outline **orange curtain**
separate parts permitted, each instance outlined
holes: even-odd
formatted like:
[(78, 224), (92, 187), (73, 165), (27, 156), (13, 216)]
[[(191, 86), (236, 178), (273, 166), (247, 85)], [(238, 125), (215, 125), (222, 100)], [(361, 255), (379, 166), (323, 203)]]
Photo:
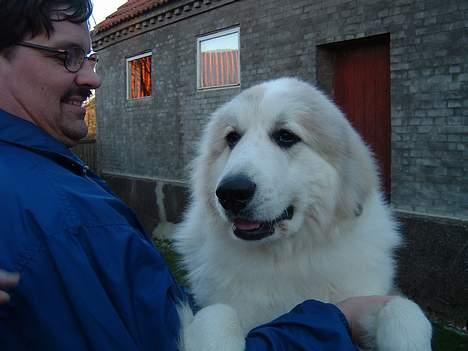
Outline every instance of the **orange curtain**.
[(205, 88), (208, 87), (218, 87), (228, 85), (234, 85), (239, 84), (239, 50), (218, 50), (214, 51), (207, 51), (202, 53), (201, 60), (202, 69), (201, 80), (201, 87)]
[(147, 56), (142, 58), (134, 60), (129, 62), (131, 79), (130, 88), (130, 98), (134, 99), (143, 97), (147, 96), (151, 96), (152, 85), (151, 74), (151, 68), (152, 56)]

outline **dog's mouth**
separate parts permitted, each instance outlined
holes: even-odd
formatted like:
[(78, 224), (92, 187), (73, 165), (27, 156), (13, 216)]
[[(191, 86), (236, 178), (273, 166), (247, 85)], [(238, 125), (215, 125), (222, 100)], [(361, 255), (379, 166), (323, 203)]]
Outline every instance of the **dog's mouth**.
[(235, 236), (243, 240), (249, 241), (253, 241), (260, 240), (272, 235), (275, 230), (275, 224), (284, 220), (289, 220), (293, 218), (294, 212), (294, 206), (289, 206), (280, 216), (273, 220), (264, 222), (251, 221), (244, 219), (238, 218), (233, 220), (233, 232)]

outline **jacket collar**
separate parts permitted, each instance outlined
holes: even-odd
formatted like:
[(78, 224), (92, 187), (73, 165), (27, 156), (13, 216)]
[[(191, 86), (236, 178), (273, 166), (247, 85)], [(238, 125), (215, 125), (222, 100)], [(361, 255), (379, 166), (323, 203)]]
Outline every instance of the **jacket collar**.
[(57, 140), (32, 123), (0, 109), (0, 143), (4, 143), (14, 145), (42, 155), (51, 159), (70, 169), (77, 174), (86, 174), (88, 167), (62, 143)]

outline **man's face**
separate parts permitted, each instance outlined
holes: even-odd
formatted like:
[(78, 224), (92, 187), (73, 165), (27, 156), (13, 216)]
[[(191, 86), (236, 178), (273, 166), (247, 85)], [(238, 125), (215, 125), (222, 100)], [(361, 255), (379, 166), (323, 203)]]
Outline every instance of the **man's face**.
[[(79, 72), (71, 73), (65, 68), (62, 59), (46, 51), (20, 46), (16, 46), (8, 58), (0, 55), (0, 107), (8, 112), (35, 123), (46, 132), (70, 147), (87, 135), (87, 127), (84, 120), (85, 112), (83, 104), (92, 89), (98, 88), (101, 83), (99, 76), (95, 73), (90, 63), (86, 60)], [(90, 40), (89, 31), (86, 24), (76, 24), (66, 21), (61, 22), (54, 22), (54, 31), (49, 39), (45, 33), (32, 38), (24, 38), (24, 41), (58, 49), (66, 49), (72, 46), (80, 46), (86, 53), (90, 51)]]

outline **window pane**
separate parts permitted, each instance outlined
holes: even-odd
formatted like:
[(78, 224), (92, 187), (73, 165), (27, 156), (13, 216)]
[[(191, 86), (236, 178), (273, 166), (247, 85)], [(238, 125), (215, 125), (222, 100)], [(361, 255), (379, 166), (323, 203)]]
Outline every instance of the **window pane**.
[(152, 55), (143, 57), (128, 62), (129, 82), (129, 98), (132, 99), (140, 98), (148, 96), (151, 96), (152, 83), (151, 78), (151, 71)]
[(219, 87), (231, 85), (238, 85), (240, 81), (239, 76), (239, 35), (237, 32), (219, 36), (208, 39), (200, 40), (200, 88), (215, 87)]

